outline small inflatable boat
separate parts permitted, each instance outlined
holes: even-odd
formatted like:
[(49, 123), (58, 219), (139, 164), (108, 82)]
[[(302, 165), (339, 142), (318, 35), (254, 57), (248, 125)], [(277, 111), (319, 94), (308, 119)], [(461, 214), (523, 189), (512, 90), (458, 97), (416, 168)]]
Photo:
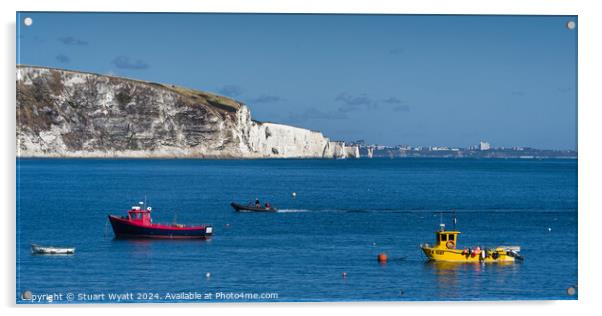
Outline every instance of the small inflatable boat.
[(278, 210), (277, 209), (270, 206), (271, 207), (256, 207), (254, 204), (244, 205), (232, 202), (231, 205), (236, 211), (241, 212), (275, 212)]

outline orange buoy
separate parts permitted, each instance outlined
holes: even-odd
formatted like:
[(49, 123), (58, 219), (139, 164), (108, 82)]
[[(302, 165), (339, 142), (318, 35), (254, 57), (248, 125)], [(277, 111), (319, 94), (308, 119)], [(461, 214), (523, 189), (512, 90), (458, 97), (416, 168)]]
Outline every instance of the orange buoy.
[(382, 263), (386, 263), (387, 261), (387, 255), (384, 253), (380, 253), (377, 257), (378, 262)]

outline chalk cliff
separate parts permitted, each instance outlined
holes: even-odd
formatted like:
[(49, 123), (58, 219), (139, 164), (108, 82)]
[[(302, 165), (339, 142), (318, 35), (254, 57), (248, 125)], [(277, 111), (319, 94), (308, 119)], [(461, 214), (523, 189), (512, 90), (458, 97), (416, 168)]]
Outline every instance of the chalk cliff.
[(319, 132), (280, 124), (259, 122), (252, 120), (249, 108), (242, 103), (225, 97), (205, 92), (169, 85), (95, 74), (32, 66), (17, 66), (17, 156), (22, 157), (88, 157), (179, 158), (335, 158), (360, 157), (357, 146), (347, 146), (342, 142), (331, 141)]

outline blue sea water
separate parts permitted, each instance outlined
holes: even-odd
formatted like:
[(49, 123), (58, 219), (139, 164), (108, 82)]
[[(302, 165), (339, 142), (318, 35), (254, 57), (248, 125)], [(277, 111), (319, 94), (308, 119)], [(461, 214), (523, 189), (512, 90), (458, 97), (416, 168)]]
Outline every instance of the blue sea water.
[[(75, 159), (17, 159), (17, 303), (31, 303), (20, 296), (26, 290), (46, 304), (48, 293), (56, 303), (113, 303), (107, 295), (132, 293), (132, 298), (124, 297), (127, 302), (307, 301), (488, 300), (577, 299), (567, 294), (567, 288), (577, 285), (577, 160), (418, 159), (296, 160), (167, 160)], [(520, 245), (525, 262), (511, 264), (436, 264), (427, 262), (419, 247), (420, 243), (431, 243), (442, 217), (439, 211), (457, 211), (457, 228), (461, 231), (458, 246), (477, 246)], [(153, 209), (153, 222), (206, 223), (214, 225), (214, 236), (209, 240), (114, 240), (107, 214), (125, 215), (129, 207), (146, 198)], [(233, 201), (247, 203), (257, 197), (281, 209), (276, 213), (235, 213), (228, 204)], [(73, 256), (43, 256), (31, 254), (30, 243), (78, 247)], [(379, 264), (375, 256), (384, 251), (389, 257), (387, 264)], [(442, 216), (450, 227), (449, 216)]]

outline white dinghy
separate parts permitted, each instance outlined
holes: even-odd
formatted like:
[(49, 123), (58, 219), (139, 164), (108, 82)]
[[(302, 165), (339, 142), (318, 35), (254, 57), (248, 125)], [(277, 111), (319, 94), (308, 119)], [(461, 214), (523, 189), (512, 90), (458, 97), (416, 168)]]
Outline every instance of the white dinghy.
[(59, 255), (63, 255), (74, 254), (75, 252), (75, 248), (67, 248), (59, 247), (47, 246), (43, 246), (35, 244), (31, 244), (31, 249), (33, 254), (44, 254)]

